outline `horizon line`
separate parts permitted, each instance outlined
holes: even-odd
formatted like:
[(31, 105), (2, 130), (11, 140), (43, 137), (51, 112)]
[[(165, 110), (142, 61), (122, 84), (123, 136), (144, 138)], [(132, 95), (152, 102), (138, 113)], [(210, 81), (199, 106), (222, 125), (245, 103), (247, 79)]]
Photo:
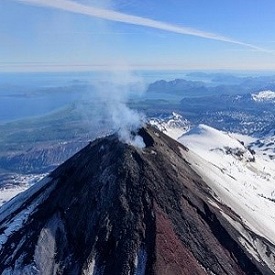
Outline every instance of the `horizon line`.
[(275, 72), (275, 64), (274, 67), (267, 66), (263, 67), (259, 67), (255, 64), (254, 66), (244, 67), (245, 66), (227, 65), (219, 66), (214, 65), (210, 66), (198, 64), (190, 65), (189, 66), (180, 64), (127, 64), (126, 66), (123, 64), (98, 64), (94, 65), (88, 64), (71, 64), (32, 62), (0, 62), (0, 73), (13, 73), (50, 72), (75, 72), (112, 71), (116, 70), (121, 71), (133, 71), (144, 70), (153, 71), (151, 70), (172, 71), (180, 70), (185, 71), (205, 71), (209, 70), (218, 71), (260, 71), (266, 71)]

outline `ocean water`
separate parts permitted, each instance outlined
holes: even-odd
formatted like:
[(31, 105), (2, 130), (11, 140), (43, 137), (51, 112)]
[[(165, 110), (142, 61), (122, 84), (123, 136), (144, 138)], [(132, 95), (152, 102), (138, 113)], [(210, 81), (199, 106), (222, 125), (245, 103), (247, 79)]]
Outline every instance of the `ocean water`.
[[(49, 113), (78, 101), (92, 99), (96, 94), (91, 85), (100, 81), (107, 81), (111, 73), (99, 72), (67, 72), (65, 73), (0, 73), (0, 123), (4, 123), (10, 121), (29, 117), (40, 116)], [(137, 71), (131, 73), (143, 83), (144, 91), (148, 85), (154, 81), (163, 79), (168, 81), (177, 78), (183, 78), (186, 72), (178, 71)], [(168, 95), (159, 93), (155, 94), (152, 93), (147, 97), (151, 99), (162, 98)], [(136, 93), (130, 93), (130, 97), (134, 97)], [(141, 97), (146, 95), (138, 93)], [(119, 74), (123, 76), (123, 72)]]
[[(24, 118), (44, 115), (71, 104), (78, 101), (84, 101), (96, 99), (98, 96), (98, 92), (95, 87), (99, 82), (112, 81), (127, 81), (127, 78), (133, 77), (143, 84), (139, 87), (133, 87), (129, 86), (128, 98), (133, 99), (137, 98), (146, 99), (157, 99), (180, 100), (179, 95), (163, 93), (161, 91), (146, 93), (148, 85), (158, 80), (163, 80), (170, 81), (176, 79), (184, 79), (188, 80), (201, 81), (210, 86), (217, 83), (211, 83), (211, 71), (210, 75), (202, 73), (179, 70), (138, 70), (140, 71), (124, 72), (126, 71), (110, 72), (97, 71), (89, 72), (67, 72), (45, 73), (0, 73), (0, 123), (4, 123), (10, 121)], [(113, 91), (108, 91), (103, 94), (108, 97), (108, 93)], [(143, 93), (137, 90), (142, 86)]]

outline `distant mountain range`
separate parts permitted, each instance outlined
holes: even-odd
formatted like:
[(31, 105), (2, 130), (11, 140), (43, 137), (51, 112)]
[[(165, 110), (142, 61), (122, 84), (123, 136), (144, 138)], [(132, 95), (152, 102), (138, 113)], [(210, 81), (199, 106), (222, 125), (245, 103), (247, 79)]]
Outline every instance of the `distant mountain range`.
[[(167, 101), (166, 106), (163, 102), (155, 100), (149, 103), (159, 105), (162, 110), (168, 110), (168, 113), (175, 110), (190, 121), (193, 125), (204, 124), (212, 126), (218, 129), (252, 135), (259, 132), (272, 123), (275, 119), (275, 115), (274, 111), (275, 105), (275, 76), (247, 77), (239, 77), (231, 75), (221, 74), (214, 74), (195, 73), (187, 75), (193, 80), (177, 79), (170, 81), (161, 80), (150, 84), (147, 91), (148, 95), (153, 94), (155, 98), (163, 99)], [(177, 104), (176, 102), (175, 95), (177, 96)]]
[[(160, 80), (150, 84), (148, 87), (148, 92), (159, 92), (171, 94), (179, 94), (183, 97), (197, 96), (220, 95), (224, 94), (231, 95), (243, 94), (257, 92), (264, 90), (268, 90), (275, 91), (275, 76), (249, 77), (239, 77), (231, 75), (219, 74), (209, 75), (201, 73), (199, 75), (195, 74), (188, 74), (195, 80), (177, 79), (170, 81)], [(207, 78), (204, 81), (200, 80), (205, 78), (203, 77)], [(196, 82), (196, 75), (198, 79)]]

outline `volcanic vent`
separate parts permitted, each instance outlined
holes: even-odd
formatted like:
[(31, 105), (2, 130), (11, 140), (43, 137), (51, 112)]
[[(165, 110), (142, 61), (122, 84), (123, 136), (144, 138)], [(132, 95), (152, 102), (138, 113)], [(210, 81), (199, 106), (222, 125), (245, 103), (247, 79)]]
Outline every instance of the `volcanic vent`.
[[(148, 126), (139, 130), (138, 134), (142, 137), (146, 147), (141, 150), (121, 142), (116, 135), (95, 140), (59, 167), (46, 178), (26, 192), (21, 194), (0, 208), (0, 270), (1, 274), (134, 274), (138, 275), (147, 274), (169, 275), (178, 274), (272, 274), (265, 265), (260, 265), (256, 260), (249, 258), (238, 242), (238, 233), (222, 216), (217, 208), (209, 204), (210, 194), (207, 186), (191, 168), (189, 163), (182, 157), (181, 151), (187, 149), (155, 129)], [(223, 209), (231, 216), (230, 209)]]

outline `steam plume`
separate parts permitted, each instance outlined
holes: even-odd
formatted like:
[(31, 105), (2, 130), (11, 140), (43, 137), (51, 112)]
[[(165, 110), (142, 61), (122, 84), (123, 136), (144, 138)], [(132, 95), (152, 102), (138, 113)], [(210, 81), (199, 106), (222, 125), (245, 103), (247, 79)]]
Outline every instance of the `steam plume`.
[(106, 9), (98, 8), (82, 4), (69, 0), (14, 0), (16, 1), (31, 5), (42, 6), (62, 10), (85, 15), (99, 18), (107, 20), (119, 22), (136, 25), (143, 26), (166, 31), (185, 35), (189, 35), (193, 36), (235, 44), (247, 47), (258, 51), (269, 52), (265, 49), (261, 48), (254, 45), (242, 42), (228, 37), (213, 33), (206, 32), (199, 30), (182, 26), (175, 25), (138, 16), (131, 15)]
[(92, 122), (92, 127), (107, 128), (118, 133), (119, 139), (123, 142), (132, 145), (136, 147), (143, 148), (145, 145), (142, 138), (136, 134), (138, 129), (143, 126), (145, 120), (145, 116), (137, 111), (130, 109), (127, 105), (130, 95), (131, 94), (140, 95), (145, 89), (142, 78), (136, 76), (128, 69), (124, 69), (123, 71), (119, 71), (113, 68), (113, 71), (105, 72), (104, 75), (103, 80), (93, 82), (94, 88), (91, 95), (93, 100), (92, 113), (90, 107), (81, 111), (83, 112), (87, 112), (89, 118)]

